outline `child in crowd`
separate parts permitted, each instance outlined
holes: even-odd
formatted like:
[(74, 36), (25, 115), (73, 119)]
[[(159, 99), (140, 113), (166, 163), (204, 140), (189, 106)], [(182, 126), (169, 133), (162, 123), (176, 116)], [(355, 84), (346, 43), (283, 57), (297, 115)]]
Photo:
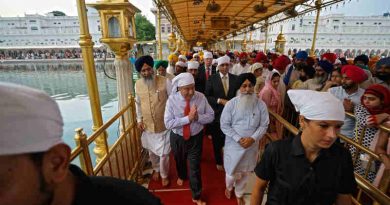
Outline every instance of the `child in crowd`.
[[(356, 126), (354, 136), (354, 140), (360, 143), (367, 148), (374, 147), (374, 139), (377, 134), (378, 130), (377, 126), (384, 122), (388, 120), (390, 112), (390, 91), (385, 87), (381, 85), (377, 84), (373, 84), (366, 89), (364, 94), (361, 98), (361, 104), (355, 106), (354, 111), (355, 116), (356, 120)], [(370, 158), (366, 155), (360, 153), (355, 147), (351, 147), (351, 153), (355, 162), (355, 172), (363, 176), (365, 175), (366, 169), (369, 169), (367, 178), (370, 182), (374, 181), (376, 174), (376, 170), (375, 163), (372, 163), (373, 166), (367, 167), (367, 163)]]

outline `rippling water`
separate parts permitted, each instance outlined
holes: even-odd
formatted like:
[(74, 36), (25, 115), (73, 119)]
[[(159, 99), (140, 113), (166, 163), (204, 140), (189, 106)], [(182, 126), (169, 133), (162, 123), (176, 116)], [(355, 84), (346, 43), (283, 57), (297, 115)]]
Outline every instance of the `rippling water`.
[[(60, 108), (64, 122), (64, 133), (63, 137), (66, 143), (73, 147), (75, 146), (74, 140), (75, 128), (82, 127), (89, 137), (92, 132), (92, 119), (85, 77), (82, 66), (82, 62), (71, 62), (57, 61), (59, 62), (47, 63), (14, 64), (10, 65), (0, 64), (0, 81), (10, 82), (25, 85), (43, 90), (55, 99)], [(102, 109), (103, 121), (105, 122), (118, 112), (117, 99), (116, 81), (105, 76), (103, 70), (103, 65), (108, 70), (113, 70), (113, 62), (106, 62), (105, 64), (101, 63), (96, 63), (97, 79)], [(109, 143), (112, 144), (117, 136), (118, 132), (118, 122), (110, 127), (108, 132), (109, 136)]]

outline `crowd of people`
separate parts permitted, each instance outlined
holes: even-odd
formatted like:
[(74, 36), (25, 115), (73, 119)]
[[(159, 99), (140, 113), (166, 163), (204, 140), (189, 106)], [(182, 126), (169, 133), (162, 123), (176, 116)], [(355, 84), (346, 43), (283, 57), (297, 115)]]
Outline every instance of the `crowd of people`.
[[(206, 135), (212, 139), (216, 169), (226, 173), (226, 197), (230, 199), (234, 188), (238, 204), (244, 204), (243, 195), (246, 183), (251, 172), (255, 171), (257, 179), (252, 197), (253, 205), (261, 201), (261, 195), (269, 181), (268, 201), (277, 204), (291, 204), (298, 201), (302, 204), (350, 204), (350, 194), (354, 193), (356, 185), (353, 175), (353, 171), (364, 176), (365, 171), (369, 169), (367, 180), (377, 185), (382, 175), (378, 172), (379, 166), (367, 167), (368, 157), (353, 147), (349, 147), (335, 137), (337, 132), (378, 153), (383, 162), (381, 170), (389, 169), (388, 133), (378, 129), (379, 124), (389, 125), (390, 90), (390, 58), (382, 58), (370, 68), (368, 55), (357, 56), (351, 63), (333, 53), (325, 53), (319, 58), (311, 58), (304, 50), (293, 54), (292, 60), (289, 56), (254, 51), (250, 53), (238, 52), (201, 51), (193, 54), (171, 54), (167, 60), (154, 61), (150, 56), (143, 56), (137, 59), (135, 66), (141, 77), (136, 83), (137, 111), (137, 118), (142, 134), (143, 144), (149, 151), (154, 169), (153, 179), (158, 180), (161, 175), (163, 187), (169, 185), (168, 173), (169, 145), (173, 152), (178, 174), (177, 184), (182, 185), (184, 180), (189, 178), (193, 201), (198, 204), (205, 204), (201, 197), (200, 159), (202, 135)], [(268, 109), (282, 117), (289, 102), (300, 114), (299, 123), (301, 130), (299, 139), (293, 140), (283, 135), (283, 125), (268, 115)], [(273, 140), (281, 142), (268, 146), (263, 157), (255, 169), (259, 144), (266, 132)], [(286, 150), (306, 156), (301, 159), (292, 159)], [(345, 112), (353, 112), (357, 120), (345, 116)], [(332, 154), (333, 159), (321, 155), (324, 150)], [(368, 126), (363, 139), (359, 138), (362, 129)], [(189, 176), (187, 174), (187, 159), (189, 163)], [(315, 183), (315, 178), (320, 176), (321, 180)], [(297, 167), (295, 171), (286, 166)], [(325, 169), (327, 174), (316, 169)], [(158, 131), (154, 127), (166, 128)], [(296, 161), (296, 165), (287, 161)], [(162, 146), (166, 152), (161, 153)]]
[[(155, 60), (149, 56), (141, 56), (135, 62), (135, 67), (140, 76), (135, 85), (137, 127), (141, 132), (142, 146), (148, 151), (153, 170), (152, 180), (160, 181), (163, 187), (169, 187), (172, 182), (181, 187), (189, 179), (193, 203), (203, 205), (207, 203), (202, 196), (201, 161), (203, 140), (207, 137), (212, 140), (215, 168), (225, 174), (225, 197), (231, 200), (234, 193), (238, 205), (244, 205), (244, 191), (251, 174), (255, 173), (255, 183), (252, 190), (251, 205), (262, 204), (264, 192), (268, 188), (266, 204), (300, 204), (345, 205), (352, 204), (351, 196), (356, 193), (357, 186), (353, 172), (361, 174), (368, 172), (367, 180), (377, 185), (383, 173), (390, 169), (389, 155), (390, 151), (389, 133), (379, 129), (379, 125), (390, 126), (390, 58), (380, 59), (373, 67), (369, 67), (369, 58), (363, 55), (357, 57), (350, 63), (332, 53), (326, 53), (317, 59), (309, 57), (305, 51), (298, 51), (290, 60), (289, 56), (254, 51), (250, 53), (202, 51), (188, 55), (171, 54), (167, 60)], [(8, 84), (0, 84), (0, 131), (5, 134), (0, 140), (0, 204), (49, 204), (60, 200), (66, 204), (102, 203), (117, 204), (160, 204), (160, 200), (143, 188), (133, 183), (105, 177), (86, 177), (78, 167), (69, 164), (70, 148), (61, 141), (63, 123), (58, 107), (52, 99), (42, 92), (26, 87)], [(297, 120), (300, 130), (297, 136), (288, 136), (283, 133), (283, 125), (269, 115), (269, 110), (282, 116), (286, 111), (287, 104), (300, 114)], [(377, 153), (383, 163), (374, 163), (371, 167), (366, 165), (369, 157), (337, 138), (338, 132)], [(259, 160), (259, 146), (266, 133), (274, 140), (267, 145)], [(178, 178), (171, 182), (169, 170), (170, 160), (174, 160)], [(346, 111), (354, 113), (356, 120), (345, 116)], [(171, 151), (175, 159), (169, 159)], [(93, 198), (95, 202), (85, 201)], [(27, 189), (33, 191), (26, 194)]]
[[(82, 54), (81, 49), (77, 48), (73, 49), (43, 49), (25, 50), (27, 49), (19, 50), (0, 50), (0, 60), (22, 60), (45, 59), (78, 59), (82, 58)], [(94, 48), (93, 53), (95, 59), (114, 58), (115, 56), (112, 52), (108, 52), (105, 50), (99, 49), (95, 49)]]

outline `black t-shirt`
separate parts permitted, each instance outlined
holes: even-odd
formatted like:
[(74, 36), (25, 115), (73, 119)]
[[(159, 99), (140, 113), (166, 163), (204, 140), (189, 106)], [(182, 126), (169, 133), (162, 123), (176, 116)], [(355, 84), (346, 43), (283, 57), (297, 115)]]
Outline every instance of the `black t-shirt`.
[(76, 189), (75, 198), (72, 205), (108, 205), (106, 204), (115, 205), (159, 205), (161, 204), (160, 200), (149, 192), (148, 190), (132, 181), (122, 180), (110, 177), (92, 177), (86, 176), (82, 170), (75, 165), (71, 165), (70, 168), (71, 173), (76, 177)]
[(255, 174), (260, 178), (269, 182), (269, 187), (267, 197), (267, 205), (332, 205), (335, 201), (337, 194), (352, 194), (356, 189), (356, 182), (354, 176), (352, 160), (349, 152), (343, 147), (337, 144), (333, 144), (330, 148), (321, 150), (318, 156), (312, 163), (306, 158), (300, 135), (298, 136), (270, 143), (266, 148), (261, 160), (255, 169)]

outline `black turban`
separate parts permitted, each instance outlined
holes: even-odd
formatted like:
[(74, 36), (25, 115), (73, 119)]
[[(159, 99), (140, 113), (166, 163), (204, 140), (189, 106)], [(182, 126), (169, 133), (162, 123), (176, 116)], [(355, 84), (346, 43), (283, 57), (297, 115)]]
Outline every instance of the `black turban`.
[(367, 55), (361, 54), (363, 55), (356, 56), (354, 60), (354, 64), (356, 64), (357, 61), (360, 61), (364, 63), (364, 65), (368, 65), (369, 61), (369, 57)]
[(135, 63), (135, 67), (138, 72), (140, 72), (142, 68), (145, 63), (150, 66), (153, 67), (154, 63), (153, 58), (151, 56), (147, 55), (146, 56), (142, 56), (137, 59)]
[(244, 74), (240, 74), (238, 77), (238, 87), (242, 87), (240, 86), (247, 80), (248, 80), (252, 83), (253, 87), (256, 83), (256, 78), (254, 74), (252, 73), (242, 73)]

